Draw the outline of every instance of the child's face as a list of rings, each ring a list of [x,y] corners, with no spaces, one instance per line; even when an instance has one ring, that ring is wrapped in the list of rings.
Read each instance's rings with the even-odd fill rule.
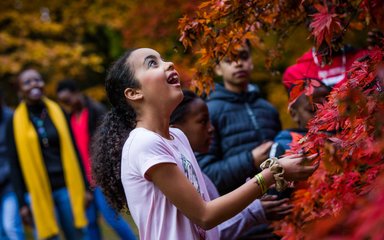
[[[147,48],[141,48],[133,51],[127,61],[132,67],[135,77],[139,82],[141,86],[140,91],[145,102],[152,105],[155,105],[160,108],[171,108],[166,111],[172,111],[182,100],[183,96],[178,72],[175,70],[172,62],[165,62],[157,51]]]
[[[199,98],[194,99],[188,106],[188,111],[187,115],[183,118],[186,119],[181,123],[175,124],[175,128],[176,127],[183,131],[186,135],[191,145],[192,149],[196,152],[205,153],[208,151],[211,140],[212,134],[214,129],[209,119],[209,115],[207,106],[203,100]]]
[[[238,85],[243,85],[248,82],[250,77],[253,66],[250,49],[248,46],[245,46],[241,48],[240,47],[236,61],[231,61],[227,59],[222,60],[216,67],[216,74],[222,77],[224,82],[228,84],[237,86]]]
[[[298,124],[299,128],[307,128],[307,125],[309,121],[313,118],[316,112],[317,108],[316,109],[316,104],[322,104],[326,100],[326,96],[329,94],[329,90],[325,87],[319,87],[314,90],[312,97],[312,101],[310,101],[309,97],[304,94],[298,98],[296,103],[294,105],[293,109],[290,110],[291,115],[294,121]]]

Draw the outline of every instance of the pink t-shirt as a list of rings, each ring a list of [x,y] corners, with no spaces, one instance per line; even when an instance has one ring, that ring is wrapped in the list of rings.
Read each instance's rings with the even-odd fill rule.
[[[214,240],[219,239],[219,234],[217,228],[205,231],[195,225],[167,199],[165,195],[150,181],[145,176],[147,170],[153,166],[162,163],[175,163],[191,182],[206,202],[210,200],[208,194],[201,171],[198,165],[192,150],[186,137],[181,131],[175,128],[170,128],[170,133],[174,140],[169,140],[162,137],[158,134],[143,128],[136,128],[130,134],[123,147],[121,169],[121,177],[130,212],[139,230],[140,239],[147,240],[160,239],[158,240],[169,239],[176,240],[181,239],[185,240],[192,239],[207,239]]]

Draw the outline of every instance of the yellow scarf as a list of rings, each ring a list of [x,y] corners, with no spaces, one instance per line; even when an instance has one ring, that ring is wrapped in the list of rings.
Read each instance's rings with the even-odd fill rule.
[[[58,225],[56,221],[54,203],[52,197],[52,192],[47,172],[45,166],[37,133],[29,117],[26,104],[22,101],[15,111],[13,123],[14,123],[14,131],[16,147],[25,183],[31,198],[31,206],[35,224],[39,238],[47,238],[59,233]],[[57,130],[60,142],[60,149],[66,186],[68,190],[74,219],[75,227],[82,228],[86,226],[87,222],[85,214],[85,188],[79,163],[64,114],[59,106],[51,100],[45,98],[43,100],[47,110],[48,114]]]

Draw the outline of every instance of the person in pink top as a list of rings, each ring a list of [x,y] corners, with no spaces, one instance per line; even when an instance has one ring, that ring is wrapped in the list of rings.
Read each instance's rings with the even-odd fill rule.
[[[210,198],[201,172],[187,138],[181,130],[169,127],[170,115],[183,98],[179,76],[172,62],[165,61],[156,50],[148,48],[139,48],[126,53],[112,65],[105,82],[107,95],[113,107],[107,114],[98,130],[92,149],[92,173],[97,185],[101,187],[113,206],[118,210],[128,207],[138,228],[140,239],[206,239],[215,240],[219,238],[217,225],[231,218],[240,212],[258,197],[264,194],[268,187],[275,183],[283,184],[284,179],[289,181],[306,179],[317,169],[318,163],[311,165],[303,165],[305,157],[301,155],[294,155],[267,162],[264,170],[252,179],[230,193],[212,200]],[[313,160],[317,155],[310,155],[307,159]],[[271,169],[268,165],[276,166]]]

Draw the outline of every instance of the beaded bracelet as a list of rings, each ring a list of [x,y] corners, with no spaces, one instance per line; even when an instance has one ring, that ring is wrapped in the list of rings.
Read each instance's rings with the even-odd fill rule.
[[[279,160],[275,157],[272,157],[263,162],[260,166],[261,169],[263,170],[267,168],[269,168],[274,177],[276,184],[276,190],[280,192],[284,190],[288,187],[288,183],[284,178],[284,169],[278,161]]]
[[[255,175],[254,180],[255,178],[255,181],[258,185],[260,188],[262,196],[267,190],[267,188],[264,177],[263,176],[260,172],[259,174]]]

